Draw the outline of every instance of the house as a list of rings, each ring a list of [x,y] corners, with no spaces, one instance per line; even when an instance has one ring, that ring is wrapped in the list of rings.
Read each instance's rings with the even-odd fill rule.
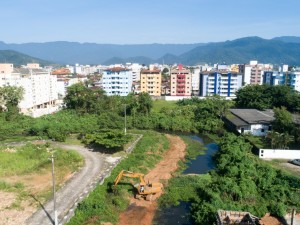
[[[255,136],[264,136],[268,133],[267,132],[271,130],[271,123],[274,119],[274,114],[273,110],[269,109],[261,111],[256,109],[230,109],[231,114],[229,115],[224,119],[227,126],[241,134],[248,133],[249,133]]]

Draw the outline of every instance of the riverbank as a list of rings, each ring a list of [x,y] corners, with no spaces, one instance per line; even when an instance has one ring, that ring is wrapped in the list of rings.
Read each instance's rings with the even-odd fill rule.
[[[164,159],[157,164],[145,177],[146,181],[167,183],[166,182],[172,177],[172,173],[178,169],[178,162],[184,159],[186,151],[186,145],[184,141],[178,136],[174,136],[167,134],[167,137],[170,143],[170,147],[168,151],[164,154]],[[158,193],[160,194],[154,195],[155,199],[151,201],[138,200],[133,197],[130,200],[130,204],[128,208],[120,215],[118,225],[151,225],[153,219],[157,208],[157,200],[162,193]]]

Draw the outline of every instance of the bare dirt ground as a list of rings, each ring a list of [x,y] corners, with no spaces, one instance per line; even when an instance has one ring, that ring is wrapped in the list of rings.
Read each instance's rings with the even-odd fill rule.
[[[1,179],[9,184],[13,184],[19,182],[24,185],[24,189],[22,190],[25,194],[16,191],[12,192],[8,192],[0,191],[0,225],[8,225],[35,224],[42,225],[52,224],[51,218],[53,215],[53,201],[51,200],[46,204],[44,195],[51,194],[52,190],[52,175],[50,171],[39,171],[39,173],[35,173],[19,176],[12,176]],[[61,144],[61,148],[76,150],[85,158],[85,165],[76,174],[72,173],[68,170],[56,172],[56,183],[61,187],[57,193],[57,209],[60,214],[64,213],[69,206],[70,202],[74,202],[83,191],[85,187],[89,185],[94,178],[103,170],[104,161],[104,157],[81,146],[71,145],[65,145]],[[66,200],[60,196],[67,196]],[[43,204],[43,208],[41,208],[41,204]],[[59,219],[61,218],[59,213]]]
[[[260,223],[263,225],[284,225],[284,223],[283,223],[277,218],[273,217],[268,214],[265,215],[265,216],[261,218]]]
[[[171,178],[173,173],[178,167],[177,162],[184,158],[186,146],[184,142],[179,136],[166,135],[170,142],[170,149],[166,152],[163,160],[156,165],[154,169],[149,172],[145,177],[146,182],[148,180],[152,182],[162,182],[163,180],[167,180]],[[130,200],[130,205],[125,212],[120,215],[118,225],[151,225],[154,216],[157,208],[157,204],[156,199],[159,198],[162,193],[159,193],[154,196],[151,201],[139,200],[132,197]]]
[[[37,201],[29,196],[27,196],[22,198],[18,197],[19,193],[12,192],[8,192],[0,191],[0,225],[19,225],[24,223],[27,218],[28,218],[35,212],[38,205]],[[24,183],[26,195],[30,195],[35,196],[41,193],[45,193],[51,191],[52,187],[52,176],[51,172],[44,172],[46,173],[36,174],[37,173],[20,176],[14,176],[8,177],[2,180],[8,183],[12,183],[21,182],[23,185]],[[63,183],[73,175],[71,173],[67,173],[63,179],[57,183]]]

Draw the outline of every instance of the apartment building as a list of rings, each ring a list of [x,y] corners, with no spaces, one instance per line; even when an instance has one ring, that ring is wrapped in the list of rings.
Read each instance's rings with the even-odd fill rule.
[[[200,83],[200,78],[201,66],[195,66],[190,68],[192,75],[192,95],[198,96],[199,95],[200,85],[199,87]]]
[[[13,65],[14,64],[3,63],[1,64],[0,65],[0,75],[3,74],[8,74],[12,72],[14,68]]]
[[[245,65],[244,70],[244,76],[243,81],[245,85],[252,84],[262,84],[263,82],[262,76],[264,71],[268,71],[273,69],[273,66],[270,64],[259,64],[258,61],[250,61],[250,64]]]
[[[189,69],[183,68],[183,67],[180,63],[176,69],[172,69],[171,71],[170,82],[171,91],[170,95],[173,96],[191,96],[192,92],[192,77],[191,72]]]
[[[40,65],[37,63],[28,63],[26,67],[24,68],[33,69],[40,69]]]
[[[143,68],[143,66],[137,63],[127,63],[126,66],[126,68],[130,69],[132,72],[132,78],[133,82],[135,82],[140,81],[141,77],[140,78],[141,71]]]
[[[200,96],[206,96],[219,95],[225,97],[235,97],[235,93],[238,89],[242,87],[242,74],[240,74],[233,72],[225,70],[216,70],[218,71],[202,72],[200,75]]]
[[[263,84],[274,85],[284,85],[289,86],[293,89],[300,92],[300,71],[288,71],[284,72],[274,71],[265,71],[263,75]]]
[[[19,104],[19,108],[21,113],[34,117],[38,117],[47,114],[51,113],[58,110],[59,106],[57,102],[58,98],[57,87],[57,80],[55,76],[51,76],[49,72],[42,69],[16,68],[14,68],[12,72],[8,73],[0,73],[0,86],[4,86],[7,85],[12,86],[23,87],[24,91],[23,98]]]
[[[142,70],[141,71],[141,80],[140,82],[141,92],[145,92],[149,94],[151,96],[161,96],[162,77],[161,72],[160,70],[150,66],[150,67],[147,71],[146,69]]]
[[[109,96],[115,95],[126,96],[131,92],[132,92],[132,71],[128,69],[121,67],[114,67],[104,70],[103,71],[102,82],[102,87],[105,92]]]

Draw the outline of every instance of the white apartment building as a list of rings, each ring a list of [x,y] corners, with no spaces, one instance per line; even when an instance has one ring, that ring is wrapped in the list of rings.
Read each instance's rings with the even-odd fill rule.
[[[115,68],[110,68],[103,71],[102,82],[102,87],[105,92],[109,96],[115,95],[126,96],[131,92],[132,92],[132,71],[128,69],[120,67],[113,67]]]
[[[99,71],[98,67],[94,66],[86,65],[75,64],[75,66],[67,65],[66,66],[67,70],[68,68],[71,74],[87,75],[92,74]]]
[[[4,73],[0,74],[0,86],[4,86],[7,85],[12,86],[23,87],[24,91],[23,98],[19,104],[19,108],[21,113],[34,117],[38,117],[47,114],[57,111],[59,107],[57,103],[58,98],[57,87],[57,81],[56,76],[51,76],[49,72],[41,69],[16,68],[10,73]]]
[[[82,82],[81,80],[76,77],[57,77],[57,86],[58,98],[61,100],[66,96],[67,92],[67,88],[74,84],[81,82]]]
[[[199,95],[200,85],[200,78],[201,66],[196,66],[191,68],[192,78],[192,94],[195,95]]]
[[[143,66],[137,63],[128,63],[127,62],[126,67],[132,71],[132,80],[133,82],[140,81],[141,77],[140,79],[141,74],[140,73],[142,68],[143,70]]]

